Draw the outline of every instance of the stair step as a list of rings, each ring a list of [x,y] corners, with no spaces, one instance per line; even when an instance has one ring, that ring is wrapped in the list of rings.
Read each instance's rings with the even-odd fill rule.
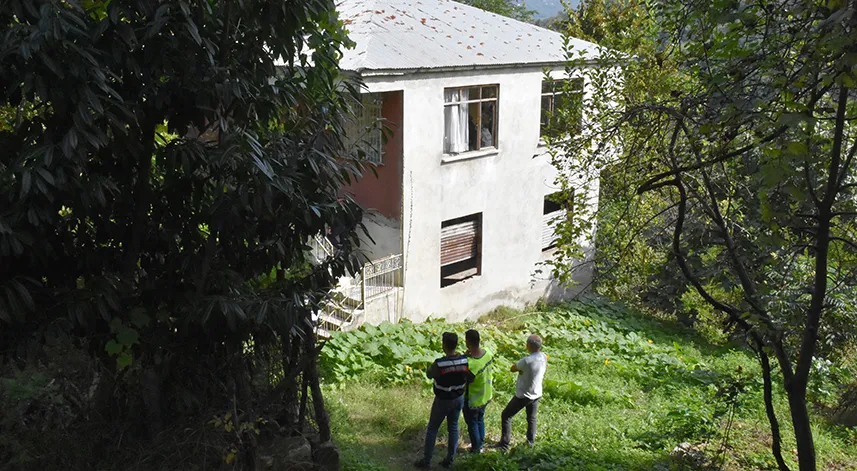
[[[350,322],[327,313],[322,313],[320,316],[320,323],[328,323],[338,326],[336,327],[341,327],[345,325],[350,324]]]
[[[342,304],[347,305],[353,307],[359,307],[362,302],[359,298],[360,294],[350,291],[342,292],[344,291],[333,291],[333,299]]]
[[[316,336],[319,338],[327,339],[331,338],[331,335],[329,331],[323,328],[319,327],[316,330]]]

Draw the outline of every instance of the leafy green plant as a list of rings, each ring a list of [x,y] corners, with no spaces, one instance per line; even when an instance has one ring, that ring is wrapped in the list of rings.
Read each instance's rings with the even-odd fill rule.
[[[433,320],[425,324],[388,324],[335,334],[322,353],[326,387],[347,469],[408,469],[415,456],[405,451],[419,449],[433,392],[423,372],[406,363],[409,355],[440,356],[440,334],[445,331],[461,333],[472,327],[480,330],[485,346],[498,354],[495,372],[496,398],[485,411],[489,442],[498,439],[500,414],[515,385],[515,375],[507,371],[510,363],[524,355],[524,340],[531,331],[543,335],[548,361],[543,400],[539,410],[539,433],[535,450],[520,445],[510,453],[459,457],[458,469],[644,471],[655,469],[688,469],[668,456],[671,450],[686,440],[714,459],[722,456],[725,470],[753,469],[748,460],[763,463],[769,453],[759,441],[766,415],[758,393],[763,388],[758,362],[742,348],[710,345],[690,329],[656,320],[620,305],[593,298],[587,300],[519,312],[506,310],[479,323],[449,324]],[[841,428],[819,431],[825,437],[826,463],[855,463],[849,456],[857,456],[857,447]],[[513,427],[513,443],[523,443],[523,424],[518,418]],[[776,404],[781,408],[783,398],[775,391]],[[467,448],[463,421],[461,446]],[[337,364],[336,356],[344,358],[343,364]]]

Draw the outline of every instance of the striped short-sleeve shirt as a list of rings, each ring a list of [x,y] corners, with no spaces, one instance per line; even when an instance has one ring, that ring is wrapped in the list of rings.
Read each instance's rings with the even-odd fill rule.
[[[443,399],[453,399],[464,394],[467,380],[468,360],[464,355],[449,357],[443,357],[434,361],[433,369],[435,373],[433,378],[434,382],[434,392],[437,397]]]

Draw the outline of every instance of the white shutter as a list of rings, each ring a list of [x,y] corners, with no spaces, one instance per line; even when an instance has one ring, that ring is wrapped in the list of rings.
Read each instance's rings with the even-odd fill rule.
[[[558,210],[543,215],[542,224],[542,235],[541,239],[542,243],[542,250],[553,247],[556,243],[558,239],[556,232],[556,226],[560,223],[560,219],[566,211],[563,210]]]

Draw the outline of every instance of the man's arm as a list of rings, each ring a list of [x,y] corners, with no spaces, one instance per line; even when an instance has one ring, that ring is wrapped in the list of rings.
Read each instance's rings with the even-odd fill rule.
[[[517,364],[513,364],[511,367],[510,371],[513,372],[519,372],[520,370],[518,368]]]
[[[528,368],[527,357],[524,357],[514,364],[512,366],[510,371],[513,372],[520,372],[527,369]]]
[[[426,371],[426,374],[429,379],[433,379],[436,376],[437,370],[436,360],[435,362],[432,362],[432,363]]]
[[[475,376],[473,372],[472,371],[468,369],[468,370],[465,374],[467,383],[471,383],[475,380]]]

